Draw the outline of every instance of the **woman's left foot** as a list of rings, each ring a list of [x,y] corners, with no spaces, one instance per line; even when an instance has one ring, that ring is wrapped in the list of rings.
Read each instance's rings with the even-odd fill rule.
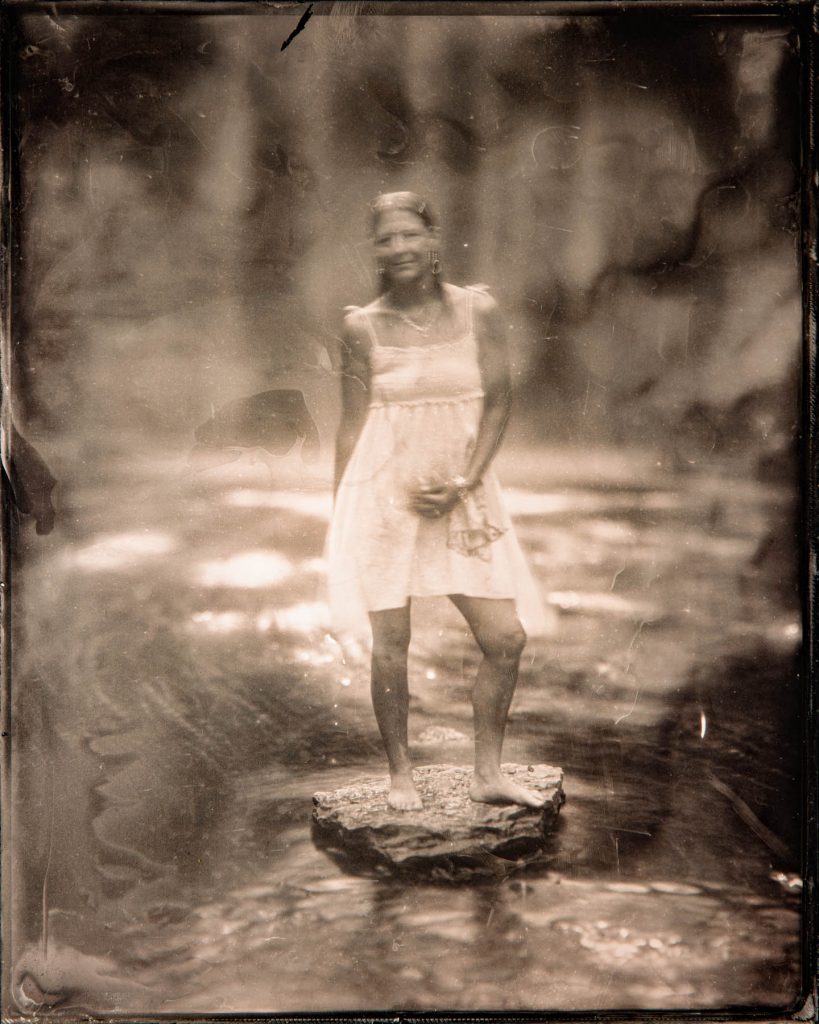
[[[542,808],[545,803],[545,798],[519,785],[512,780],[500,774],[490,779],[484,779],[474,774],[468,794],[473,801],[494,804],[518,804],[535,808]]]

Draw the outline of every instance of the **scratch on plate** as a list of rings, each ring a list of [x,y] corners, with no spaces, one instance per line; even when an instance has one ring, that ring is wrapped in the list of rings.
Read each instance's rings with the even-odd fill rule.
[[[619,576],[626,568],[626,563],[624,562],[621,568],[620,568],[615,572],[611,583],[610,590],[613,591],[617,580]]]
[[[635,711],[641,688],[638,686],[635,692],[634,699],[631,708],[625,713],[617,718],[613,724],[618,725]]]
[[[42,955],[45,962],[48,955],[49,929],[48,900],[48,883],[52,859],[55,816],[55,792],[56,788],[54,760],[51,759],[51,789],[47,856],[43,876],[42,901]]]
[[[649,624],[650,620],[642,619],[632,637],[627,647],[627,651],[631,651],[639,637],[645,625]]]
[[[707,776],[709,784],[719,793],[729,800],[738,816],[758,837],[770,849],[778,856],[784,859],[792,856],[788,846],[761,821],[751,808],[736,792],[713,773],[709,771]]]
[[[313,4],[312,3],[302,15],[296,27],[281,45],[281,51],[288,47],[295,37],[301,32],[302,32],[312,15]]]

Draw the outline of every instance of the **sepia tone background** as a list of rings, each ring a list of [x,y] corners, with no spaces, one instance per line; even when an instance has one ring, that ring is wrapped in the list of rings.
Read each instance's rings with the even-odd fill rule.
[[[229,1012],[414,1008],[567,1009],[787,1006],[799,993],[799,639],[796,446],[800,414],[799,81],[796,31],[777,17],[459,15],[405,16],[392,4],[322,4],[284,51],[281,47],[305,9],[231,16],[44,13],[6,16],[12,110],[14,303],[7,371],[15,425],[56,477],[54,527],[14,514],[10,797],[6,804],[5,1011]],[[487,283],[507,316],[518,403],[497,468],[554,623],[553,635],[528,646],[505,757],[562,765],[568,798],[544,870],[457,889],[345,875],[309,841],[310,794],[385,768],[369,703],[365,652],[342,652],[329,634],[321,590],[337,400],[337,334],[344,304],[367,302],[374,290],[366,205],[378,191],[408,188],[428,196],[443,221],[442,261],[451,281]],[[477,655],[455,612],[420,609],[412,666],[411,735],[419,761],[469,762],[469,683]],[[284,388],[304,395],[295,412],[273,397],[249,423],[203,423],[234,400]],[[17,479],[37,465],[17,440]]]

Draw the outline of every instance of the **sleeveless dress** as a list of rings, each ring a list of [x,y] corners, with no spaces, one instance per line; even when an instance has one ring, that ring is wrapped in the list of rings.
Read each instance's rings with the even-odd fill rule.
[[[515,599],[519,619],[530,636],[546,633],[549,625],[535,584],[512,527],[494,471],[490,465],[479,484],[445,516],[435,519],[422,517],[408,508],[411,489],[464,474],[476,439],[484,399],[473,319],[474,287],[467,289],[466,333],[454,341],[403,347],[380,345],[371,317],[362,310],[371,337],[370,366],[370,402],[365,422],[338,488],[326,548],[331,623],[338,633],[367,637],[370,631],[366,612],[404,607],[410,598],[458,594],[473,597]]]

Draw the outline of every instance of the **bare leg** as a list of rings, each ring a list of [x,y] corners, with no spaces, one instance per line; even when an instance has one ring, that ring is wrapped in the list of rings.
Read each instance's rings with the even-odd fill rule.
[[[388,803],[394,808],[400,810],[413,810],[422,808],[422,802],[413,782],[408,746],[408,702],[407,661],[410,636],[410,611],[407,607],[370,613],[373,635],[371,690],[374,711],[388,759],[391,781]]]
[[[452,601],[465,617],[484,655],[473,690],[473,702],[475,737],[475,769],[470,791],[471,798],[477,802],[498,803],[515,803],[535,807],[543,806],[543,798],[502,775],[500,768],[502,744],[510,705],[517,681],[518,665],[526,637],[516,613],[513,601],[465,597],[461,595],[450,595]]]

